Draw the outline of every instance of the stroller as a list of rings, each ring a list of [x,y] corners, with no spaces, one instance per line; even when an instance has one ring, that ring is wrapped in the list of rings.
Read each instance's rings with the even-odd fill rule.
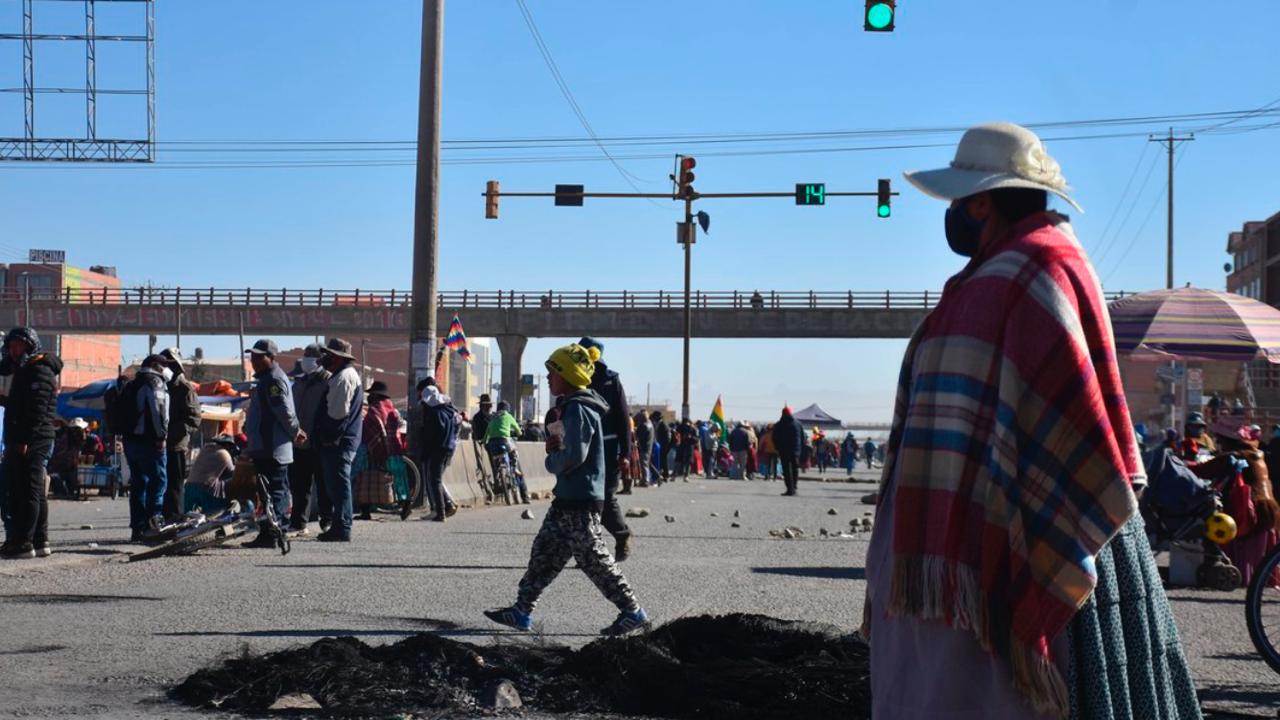
[[[1241,583],[1241,574],[1218,545],[1206,537],[1206,524],[1210,517],[1222,509],[1222,491],[1230,477],[1207,480],[1200,478],[1169,447],[1159,447],[1152,452],[1147,461],[1148,486],[1138,504],[1153,551],[1179,551],[1192,555],[1202,555],[1203,559],[1196,571],[1197,585],[1226,591],[1238,588]]]

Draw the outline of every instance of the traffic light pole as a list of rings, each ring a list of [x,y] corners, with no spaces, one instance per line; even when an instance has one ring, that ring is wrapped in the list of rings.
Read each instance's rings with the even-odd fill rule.
[[[693,196],[685,196],[685,219],[683,227],[684,269],[683,338],[683,363],[681,420],[691,420],[690,401],[690,360],[692,325],[691,302],[691,249],[696,237],[693,221]]]
[[[498,213],[498,199],[502,197],[552,197],[557,199],[557,204],[581,205],[584,198],[639,199],[660,199],[683,200],[685,209],[682,232],[679,238],[684,250],[683,356],[681,420],[691,419],[690,402],[690,356],[692,329],[691,286],[691,250],[696,238],[693,203],[700,199],[775,198],[796,198],[796,192],[699,193],[689,188],[684,194],[672,193],[543,192],[503,192],[497,182],[490,181],[484,194],[486,198],[486,217],[496,220]],[[823,197],[871,197],[898,196],[897,192],[824,192]]]

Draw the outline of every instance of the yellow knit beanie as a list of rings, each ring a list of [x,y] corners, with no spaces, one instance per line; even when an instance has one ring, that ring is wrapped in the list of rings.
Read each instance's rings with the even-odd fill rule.
[[[594,361],[587,349],[577,344],[571,344],[555,350],[546,362],[546,367],[559,375],[572,386],[576,388],[585,388],[589,386],[594,372]]]

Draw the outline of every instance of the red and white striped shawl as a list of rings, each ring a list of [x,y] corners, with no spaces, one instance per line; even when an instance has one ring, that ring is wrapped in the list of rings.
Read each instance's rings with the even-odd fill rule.
[[[896,476],[893,551],[889,612],[971,630],[982,647],[1008,661],[1016,684],[1040,712],[1068,713],[1067,686],[1049,658],[1049,645],[1086,601],[1097,582],[1092,558],[1137,510],[1131,482],[1143,472],[1121,385],[1108,313],[1097,278],[1064,217],[1044,212],[1017,223],[1008,237],[949,281],[940,302],[915,334],[905,354],[882,483]]]

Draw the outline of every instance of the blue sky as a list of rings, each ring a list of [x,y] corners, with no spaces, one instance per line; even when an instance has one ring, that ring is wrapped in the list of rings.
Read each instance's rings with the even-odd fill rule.
[[[1078,0],[1068,3],[903,1],[894,34],[863,33],[860,1],[735,1],[612,3],[528,0],[529,8],[580,106],[600,136],[957,127],[1000,118],[1024,123],[1252,109],[1280,99],[1279,4],[1262,0],[1226,3]],[[127,282],[235,286],[402,288],[410,285],[413,167],[190,168],[175,162],[298,159],[303,154],[189,153],[176,140],[410,140],[415,137],[420,3],[415,0],[158,1],[158,166],[141,168],[0,166],[1,253],[33,247],[65,248],[73,264],[116,264]],[[892,177],[898,191],[892,220],[878,220],[866,199],[833,199],[823,208],[797,208],[787,200],[705,202],[714,227],[695,248],[694,287],[709,290],[936,290],[962,264],[942,239],[942,207],[901,182],[901,171],[946,164],[950,148],[709,157],[721,147],[668,145],[614,150],[667,157],[621,161],[645,190],[664,191],[672,154],[689,149],[700,158],[697,187],[702,191],[785,190],[800,181],[825,181],[830,189],[873,190],[877,177]],[[584,209],[554,208],[548,200],[504,199],[500,221],[483,219],[483,183],[498,178],[507,190],[550,190],[555,183],[584,183],[590,190],[631,190],[607,161],[443,165],[441,173],[442,289],[679,289],[682,275],[680,251],[672,240],[677,204],[590,200]],[[819,402],[841,418],[887,420],[902,341],[771,340],[694,342],[693,407],[702,417],[721,393],[729,416],[772,417],[782,403]],[[443,132],[446,139],[580,137],[584,134],[539,55],[514,0],[453,0],[446,8]],[[1163,156],[1142,136],[1048,143],[1087,212],[1075,224],[1109,289],[1142,290],[1164,284]],[[1178,167],[1176,282],[1221,288],[1227,232],[1280,210],[1273,160],[1280,150],[1280,126],[1246,133],[1205,133],[1187,147]],[[612,340],[605,354],[635,393],[680,403],[680,341]],[[78,132],[83,117],[79,101],[53,99],[37,107],[42,132]],[[139,85],[141,56],[127,48],[100,60],[100,84]],[[99,122],[128,133],[140,117],[136,99],[112,99]],[[77,80],[78,55],[61,51],[37,66],[52,82]],[[0,87],[20,84],[20,47],[0,42]],[[0,135],[21,132],[21,97],[0,97]],[[910,139],[808,143],[808,147],[955,142],[957,134]],[[534,371],[559,338],[530,341],[525,370]],[[588,149],[493,151],[490,156],[600,154]],[[20,2],[0,0],[0,26],[20,23]],[[411,152],[360,151],[340,157],[412,159]],[[1090,128],[1041,130],[1046,138],[1110,131]],[[1277,122],[1269,116],[1237,122],[1237,129]],[[1182,133],[1214,123],[1187,121],[1174,128]],[[122,13],[105,20],[124,28],[134,19]],[[1137,133],[1162,129],[1154,124],[1118,128]]]

